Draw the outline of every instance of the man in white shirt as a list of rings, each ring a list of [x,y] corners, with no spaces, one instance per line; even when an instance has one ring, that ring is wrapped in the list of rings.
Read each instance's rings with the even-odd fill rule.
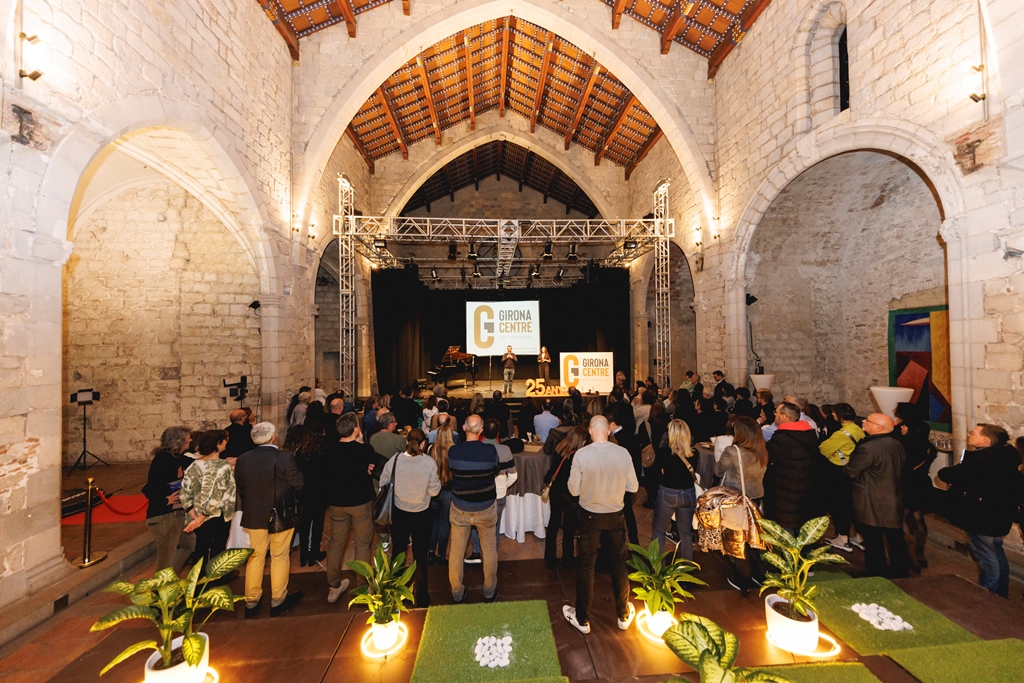
[[[576,606],[563,605],[563,614],[567,621],[583,634],[591,632],[588,616],[593,597],[594,570],[599,549],[603,544],[610,556],[613,587],[619,628],[626,631],[635,616],[635,608],[629,600],[629,585],[626,561],[627,551],[623,500],[626,492],[636,492],[639,487],[631,456],[625,448],[609,442],[609,424],[605,416],[592,417],[589,428],[592,443],[578,450],[574,457],[568,481],[569,493],[580,498],[580,557],[577,578]]]

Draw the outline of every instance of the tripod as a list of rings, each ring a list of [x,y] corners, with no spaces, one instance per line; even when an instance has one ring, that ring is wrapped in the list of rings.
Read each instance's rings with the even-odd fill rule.
[[[83,448],[80,454],[67,473],[70,474],[80,467],[86,472],[89,465],[87,458],[90,456],[100,463],[109,466],[109,463],[87,450],[87,407],[88,403],[82,403],[83,415]]]

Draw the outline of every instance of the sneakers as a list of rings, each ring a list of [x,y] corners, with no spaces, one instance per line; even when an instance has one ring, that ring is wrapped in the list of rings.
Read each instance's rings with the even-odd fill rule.
[[[746,579],[745,581],[731,577],[727,577],[728,584],[737,591],[745,592],[751,590],[760,585],[755,579]]]
[[[273,617],[279,616],[289,610],[300,602],[303,597],[303,591],[296,591],[296,592],[288,594],[283,602],[276,607],[272,606],[270,610],[270,616]]]
[[[466,557],[464,561],[467,564],[481,564],[482,562],[481,553],[473,553]]]
[[[251,607],[247,606],[245,608],[245,618],[250,619],[255,618],[258,614],[262,605],[262,598],[257,604]]]
[[[385,554],[387,553],[390,547],[391,543],[390,535],[381,537],[381,547]]]
[[[851,537],[848,542],[853,546],[863,551],[864,549],[863,539],[858,539]]]
[[[619,629],[624,631],[628,629],[630,625],[633,621],[636,615],[636,611],[634,606],[631,602],[627,602],[628,612],[627,617],[617,619],[617,624]]]
[[[853,546],[849,541],[839,542],[839,537],[825,541],[827,544],[839,550],[849,553],[853,551]]]
[[[582,634],[586,635],[590,633],[591,628],[588,621],[581,624],[577,619],[575,608],[566,604],[562,609],[564,618],[575,628]]]
[[[345,578],[337,588],[329,587],[327,602],[332,604],[337,602],[340,597],[347,589],[350,584],[350,580]]]
[[[494,594],[490,597],[484,596],[484,603],[495,603],[498,599],[498,591],[496,588]]]

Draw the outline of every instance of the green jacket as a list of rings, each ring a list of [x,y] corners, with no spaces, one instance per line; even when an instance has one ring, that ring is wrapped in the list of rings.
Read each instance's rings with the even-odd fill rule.
[[[857,443],[866,436],[861,428],[853,422],[845,421],[839,429],[819,445],[819,452],[833,464],[839,466],[844,466],[849,463],[850,457]]]

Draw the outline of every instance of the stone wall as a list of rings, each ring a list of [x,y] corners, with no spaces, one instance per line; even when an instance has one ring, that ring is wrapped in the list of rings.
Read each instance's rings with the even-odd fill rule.
[[[945,258],[937,236],[940,222],[934,198],[918,175],[902,162],[877,153],[861,152],[832,158],[806,171],[782,193],[762,219],[753,240],[747,266],[748,291],[759,299],[747,311],[753,330],[754,349],[760,356],[767,372],[776,374],[774,393],[781,397],[788,393],[804,394],[815,403],[849,402],[863,414],[873,408],[867,387],[888,384],[888,311],[892,308],[945,303]]]
[[[89,409],[89,450],[109,461],[146,461],[165,427],[180,423],[196,429],[226,426],[228,412],[236,406],[221,383],[248,375],[250,395],[244,404],[253,406],[259,398],[261,366],[260,320],[247,305],[259,296],[259,284],[252,267],[234,239],[206,206],[177,186],[167,182],[129,190],[108,201],[75,227],[75,251],[64,270],[65,314],[64,395],[86,387],[101,392],[101,401]],[[64,408],[64,462],[72,461],[81,450],[81,408],[69,405]]]
[[[332,393],[339,385],[339,377],[335,370],[337,366],[325,361],[325,354],[332,354],[336,357],[339,351],[340,310],[339,293],[337,280],[324,269],[319,268],[315,294],[316,298],[317,314],[315,324],[315,347],[316,371],[326,393]]]
[[[443,197],[432,203],[430,213],[423,206],[404,215],[419,217],[445,218],[450,217],[548,219],[560,220],[575,219],[585,219],[589,217],[575,210],[566,213],[565,205],[551,198],[545,204],[542,193],[525,185],[520,193],[518,181],[504,176],[498,181],[494,175],[480,179],[478,192],[472,185],[456,192],[454,202],[448,197]]]

